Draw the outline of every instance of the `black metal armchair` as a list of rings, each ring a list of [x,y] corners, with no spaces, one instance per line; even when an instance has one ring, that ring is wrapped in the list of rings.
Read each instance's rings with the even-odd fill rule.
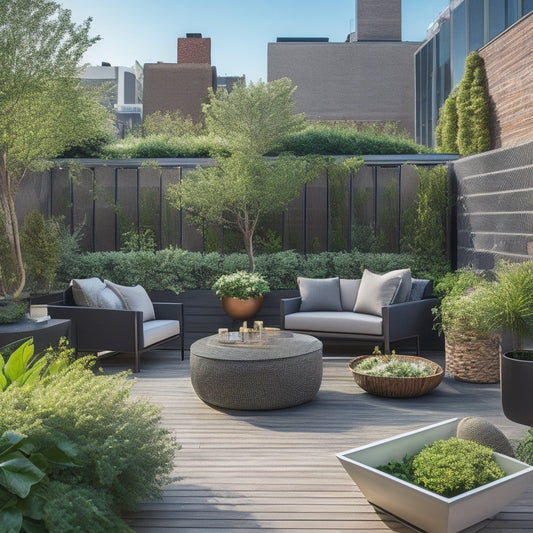
[[[180,350],[182,361],[184,357],[184,320],[183,303],[163,303],[153,302],[155,320],[143,321],[143,312],[139,311],[80,306],[75,304],[71,286],[63,294],[63,301],[48,305],[48,314],[53,318],[70,319],[72,328],[72,343],[77,352],[100,352],[105,351],[130,353],[134,355],[134,372],[140,372],[140,357],[142,353],[158,348]]]

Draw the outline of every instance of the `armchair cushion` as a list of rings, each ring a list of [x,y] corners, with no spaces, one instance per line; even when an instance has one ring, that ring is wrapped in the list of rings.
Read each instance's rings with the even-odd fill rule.
[[[180,334],[180,322],[175,320],[159,320],[154,320],[146,321],[143,323],[144,341],[144,348],[163,341],[169,338]]]
[[[362,277],[357,297],[353,311],[357,313],[364,313],[379,316],[381,316],[383,307],[392,303],[399,303],[405,301],[409,296],[411,289],[411,278],[410,269],[395,270],[382,275],[375,274],[365,269]]]
[[[132,287],[119,285],[106,280],[105,281],[105,285],[121,300],[124,309],[143,312],[143,322],[151,321],[155,319],[155,313],[153,305],[146,291],[142,286],[138,285]]]
[[[340,289],[340,282],[339,278],[316,279],[299,277],[297,279],[302,300],[300,310],[305,312],[314,311],[342,311]]]

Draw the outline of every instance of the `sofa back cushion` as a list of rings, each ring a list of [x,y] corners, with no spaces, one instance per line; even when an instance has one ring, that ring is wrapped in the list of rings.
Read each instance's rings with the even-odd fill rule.
[[[338,277],[332,278],[318,279],[298,277],[297,279],[300,292],[301,299],[300,311],[342,311],[340,288],[340,281]]]
[[[143,311],[143,322],[149,321],[155,319],[155,313],[153,305],[146,291],[142,286],[138,285],[132,287],[119,285],[106,280],[105,279],[105,284],[119,297],[125,309],[135,311]]]
[[[382,275],[376,274],[365,269],[362,277],[353,312],[370,314],[378,316],[382,316],[382,307],[394,303],[399,303],[407,300],[411,291],[411,275],[409,269],[395,270]],[[403,287],[401,283],[406,283]]]
[[[96,277],[85,279],[73,279],[71,282],[73,299],[76,305],[83,306],[114,309],[125,309],[119,297],[113,291],[109,289],[103,281]]]
[[[340,279],[340,285],[341,305],[343,311],[353,311],[355,304],[361,280],[359,279]]]

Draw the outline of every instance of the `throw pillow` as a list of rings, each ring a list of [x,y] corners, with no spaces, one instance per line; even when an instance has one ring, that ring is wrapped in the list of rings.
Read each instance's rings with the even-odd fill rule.
[[[411,271],[408,267],[408,269],[402,269],[393,271],[388,274],[398,273],[401,277],[400,283],[397,291],[392,303],[400,303],[408,301],[411,293],[412,281]]]
[[[381,275],[375,274],[365,269],[362,277],[354,308],[354,312],[382,316],[382,307],[391,304],[395,297],[399,287],[401,279],[401,275],[398,270]]]
[[[73,298],[76,305],[92,307],[98,307],[98,296],[105,287],[104,282],[97,277],[85,279],[73,279],[71,282]]]
[[[120,299],[125,309],[143,312],[143,322],[149,321],[155,319],[155,313],[153,305],[146,291],[142,286],[138,285],[132,287],[119,285],[106,280],[105,283]]]
[[[297,277],[300,293],[302,299],[300,307],[300,311],[342,311],[340,291],[340,282],[338,277],[334,278],[321,279],[305,278]]]

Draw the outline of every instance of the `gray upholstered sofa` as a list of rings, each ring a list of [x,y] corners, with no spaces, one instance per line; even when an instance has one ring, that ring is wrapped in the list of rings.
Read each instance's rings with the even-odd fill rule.
[[[298,278],[300,296],[281,300],[280,311],[280,324],[282,329],[311,335],[321,338],[353,339],[383,345],[385,353],[390,353],[392,342],[411,338],[416,339],[416,350],[418,355],[420,348],[420,337],[426,335],[430,336],[433,322],[432,308],[437,305],[438,300],[431,297],[432,281],[420,279],[412,279],[410,269],[403,269],[380,275],[365,270],[361,279],[342,279],[336,278],[320,279]]]
[[[118,285],[106,280],[102,281],[98,278],[72,280],[70,287],[63,293],[63,301],[48,305],[48,313],[51,317],[71,320],[73,345],[77,352],[119,352],[132,353],[134,357],[134,372],[140,372],[140,354],[158,347],[180,350],[182,361],[184,357],[183,312],[183,303],[162,303],[152,302],[143,287],[139,285],[132,287]]]

